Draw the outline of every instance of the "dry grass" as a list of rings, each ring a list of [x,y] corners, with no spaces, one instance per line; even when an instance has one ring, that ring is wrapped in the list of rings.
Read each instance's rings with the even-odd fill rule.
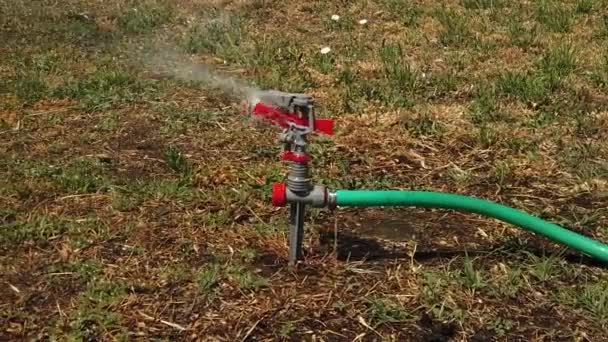
[[[608,69],[608,24],[604,24],[603,1],[542,2],[452,1],[445,7],[426,0],[404,4],[394,0],[350,2],[206,1],[171,2],[146,0],[125,2],[73,0],[69,6],[52,2],[0,4],[0,176],[0,338],[9,340],[45,338],[99,340],[133,339],[206,340],[494,340],[602,340],[607,325],[606,268],[544,239],[499,222],[468,214],[421,209],[316,211],[309,214],[305,264],[295,270],[286,268],[286,211],[270,207],[270,183],[282,179],[286,169],[278,158],[277,130],[247,120],[239,99],[198,84],[157,76],[143,63],[153,47],[171,44],[191,57],[260,87],[311,93],[318,100],[320,113],[337,119],[338,131],[333,140],[315,140],[313,147],[316,180],[333,188],[409,188],[456,192],[495,200],[543,217],[608,243],[608,145],[606,141]],[[325,58],[318,53],[324,45],[333,49]],[[333,242],[335,224],[339,232],[336,251]],[[330,21],[332,13],[342,16],[339,22]]]

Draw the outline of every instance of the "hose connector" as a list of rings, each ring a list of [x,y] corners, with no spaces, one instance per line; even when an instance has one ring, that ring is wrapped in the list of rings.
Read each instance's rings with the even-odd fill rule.
[[[284,206],[288,203],[300,203],[310,205],[313,207],[320,208],[327,207],[330,203],[330,192],[323,186],[316,185],[312,187],[312,190],[305,194],[297,193],[289,189],[285,183],[274,183],[272,187],[272,205],[278,207]]]

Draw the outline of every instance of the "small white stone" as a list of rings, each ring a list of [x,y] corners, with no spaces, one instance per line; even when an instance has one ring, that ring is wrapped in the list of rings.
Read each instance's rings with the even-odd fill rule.
[[[320,52],[322,53],[320,54],[326,54],[330,52],[332,50],[328,47],[323,47],[325,48],[322,48]]]
[[[357,22],[361,25],[363,25],[367,24],[368,20],[366,19],[362,19]]]
[[[335,14],[331,16],[331,20],[336,21],[338,21],[340,18],[340,16]]]

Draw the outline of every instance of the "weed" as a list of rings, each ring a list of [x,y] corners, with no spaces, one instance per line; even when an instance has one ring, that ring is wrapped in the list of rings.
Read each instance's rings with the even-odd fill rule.
[[[604,89],[608,89],[608,49],[603,54],[599,66],[595,67],[591,75],[591,79],[595,82],[596,85]]]
[[[384,68],[385,75],[392,85],[396,86],[401,90],[411,92],[415,89],[419,79],[419,73],[413,70],[411,66],[404,59],[402,46],[398,43],[384,43],[379,52],[379,56]]]
[[[238,51],[244,39],[245,35],[243,28],[243,20],[239,16],[226,13],[214,9],[207,12],[206,17],[202,20],[202,24],[198,24],[190,29],[185,40],[182,45],[186,52],[191,53],[208,53],[232,61],[239,60]]]
[[[479,127],[478,134],[478,140],[480,144],[483,148],[488,148],[494,146],[498,142],[499,138],[498,132],[493,126],[484,124]]]
[[[289,338],[290,336],[296,329],[295,323],[291,321],[287,321],[289,322],[284,322],[281,326],[279,332],[279,336],[283,337],[284,338]]]
[[[242,266],[238,265],[232,265],[228,270],[229,275],[235,280],[241,289],[247,289],[256,290],[261,287],[265,287],[267,284],[267,279],[253,273]]]
[[[552,123],[557,119],[557,115],[555,113],[547,111],[541,110],[540,112],[530,117],[527,123],[529,127],[534,128],[541,128],[546,126]]]
[[[240,252],[241,256],[246,262],[250,262],[256,259],[258,255],[258,252],[253,248],[245,248]]]
[[[443,300],[445,290],[447,285],[448,285],[446,277],[443,274],[435,272],[424,272],[423,276],[421,296],[422,300],[428,305],[434,305],[442,302]]]
[[[71,268],[77,273],[80,279],[84,282],[88,283],[96,279],[97,276],[100,275],[103,269],[102,265],[98,262],[94,260],[81,260],[83,261],[78,261],[73,264]]]
[[[442,44],[447,45],[463,45],[471,36],[469,29],[467,18],[463,15],[453,10],[443,7],[435,12],[435,16],[443,26],[443,30],[440,34],[439,39]]]
[[[63,41],[79,46],[89,46],[103,41],[107,41],[108,38],[111,38],[111,34],[103,34],[99,31],[97,26],[94,21],[78,19],[74,18],[58,29],[59,33],[62,34]]]
[[[469,116],[472,122],[478,124],[484,124],[490,122],[497,121],[503,118],[505,116],[499,111],[498,106],[496,92],[493,84],[482,84],[477,87],[476,95],[469,110]]]
[[[528,49],[534,46],[538,43],[540,39],[539,34],[540,34],[537,26],[533,26],[530,28],[526,28],[519,18],[514,16],[508,19],[508,33],[511,43],[523,49]]]
[[[110,114],[106,116],[101,120],[99,124],[94,127],[103,132],[115,132],[118,128],[120,124],[120,122],[119,117],[117,113],[110,113]]]
[[[216,264],[210,264],[198,272],[196,277],[196,281],[198,286],[199,293],[203,295],[208,296],[212,295],[216,290],[221,278],[221,272],[220,265]]]
[[[464,262],[463,269],[460,274],[459,279],[461,283],[465,286],[470,289],[479,289],[485,287],[485,282],[482,277],[480,272],[474,268],[472,260],[466,255]]]
[[[109,185],[103,176],[107,166],[101,162],[86,160],[77,160],[60,169],[60,172],[54,175],[55,182],[68,192],[83,193],[89,193],[107,190]]]
[[[519,292],[522,285],[522,270],[518,267],[513,268],[506,266],[506,273],[503,277],[497,278],[496,291],[499,296],[505,296],[508,298],[515,298]]]
[[[119,189],[114,189],[112,192],[112,209],[123,212],[127,212],[132,210],[142,204],[143,200],[139,194],[135,193],[122,191]]]
[[[551,94],[551,89],[547,79],[542,76],[544,75],[532,75],[525,73],[520,73],[510,72],[500,76],[497,80],[496,85],[498,91],[503,94],[513,95],[526,103],[540,103],[546,101]]]
[[[576,135],[583,138],[591,138],[601,133],[601,125],[598,121],[597,117],[589,113],[582,112],[574,115],[575,124],[574,125]]]
[[[105,307],[119,304],[122,299],[126,296],[128,287],[127,284],[120,281],[115,281],[101,280],[90,285],[82,295],[81,299],[83,303],[99,307]]]
[[[608,165],[598,160],[598,156],[604,155],[600,146],[600,144],[595,143],[592,141],[570,144],[562,149],[563,151],[560,156],[560,161],[567,167],[575,172],[580,177],[584,179],[590,179],[598,177],[605,177],[608,173]]]
[[[99,339],[103,333],[109,330],[120,330],[120,324],[123,317],[119,314],[112,312],[112,308],[120,303],[127,294],[127,288],[126,284],[119,281],[113,281],[103,280],[91,284],[81,296],[79,308],[71,316],[70,326],[74,335],[79,339]]]
[[[368,314],[373,325],[376,326],[387,323],[396,323],[405,321],[412,317],[412,316],[408,310],[402,306],[394,303],[388,299],[380,298],[367,299]]]
[[[428,83],[432,89],[430,96],[435,97],[445,95],[457,90],[459,84],[462,80],[456,73],[452,72],[447,72],[445,73],[437,74],[429,76]]]
[[[124,14],[118,18],[118,25],[124,32],[138,34],[150,32],[152,30],[169,21],[171,14],[171,8],[168,6],[163,6],[160,4],[155,3],[150,5],[131,8]]]
[[[74,313],[71,316],[69,337],[75,340],[91,341],[100,339],[106,331],[120,329],[122,321],[122,315],[107,310],[96,308],[84,308],[78,310]]]
[[[412,119],[404,119],[406,128],[416,136],[435,136],[441,134],[444,128],[441,123],[430,115],[425,113],[417,116]]]
[[[608,284],[604,282],[587,284],[583,287],[582,291],[578,291],[577,298],[579,306],[588,312],[604,326],[608,326]]]
[[[69,224],[66,222],[56,217],[50,216],[35,216],[27,221],[23,222],[17,220],[5,225],[0,226],[2,230],[2,234],[0,234],[0,245],[6,247],[30,240],[37,241],[46,241],[55,237],[69,230]]]
[[[191,170],[191,167],[183,155],[178,149],[173,146],[167,146],[163,151],[163,156],[168,166],[174,171],[186,176],[190,174]]]
[[[313,60],[313,63],[316,69],[320,71],[320,72],[324,74],[328,74],[333,70],[334,60],[333,56],[332,55],[328,53],[329,54],[317,54]]]
[[[505,1],[503,0],[463,0],[462,5],[467,9],[481,10],[484,9],[494,9],[502,7],[506,5]]]
[[[575,11],[576,13],[581,14],[588,14],[592,12],[594,5],[594,0],[578,0],[576,4]]]
[[[462,186],[466,186],[467,185],[471,182],[473,175],[468,171],[462,169],[456,166],[455,166],[447,170],[447,172],[448,176],[456,183]]]
[[[402,25],[410,27],[416,25],[419,18],[422,15],[423,11],[420,7],[412,3],[406,3],[400,0],[383,0],[383,4],[396,20],[400,22]]]
[[[536,10],[536,20],[554,32],[562,33],[566,33],[570,31],[572,23],[572,15],[567,7],[559,3],[546,0],[543,0],[538,3]]]
[[[546,257],[539,257],[530,253],[526,253],[530,261],[529,264],[529,273],[540,282],[544,282],[550,279],[558,270],[559,265],[559,261],[558,257],[553,255]]]
[[[489,329],[493,331],[496,335],[498,337],[503,337],[507,333],[513,328],[514,324],[511,320],[501,318],[497,318],[492,320],[488,323],[488,325]]]
[[[508,161],[501,161],[496,165],[494,166],[491,172],[491,178],[490,176],[491,181],[496,183],[501,186],[505,186],[506,183],[511,173],[511,169]]]
[[[147,196],[157,199],[170,200],[176,200],[184,203],[188,203],[200,197],[202,194],[190,188],[190,180],[181,178],[177,180],[169,180],[163,179],[155,180],[141,184],[142,186],[142,193]]]
[[[106,109],[110,109],[117,104],[134,102],[141,98],[146,92],[154,90],[152,86],[136,79],[133,75],[123,72],[113,70],[111,71],[99,71],[85,79],[70,83],[58,88],[53,91],[53,95],[60,98],[66,98],[75,99],[80,101],[83,109],[92,112]]]
[[[49,268],[49,273],[62,272],[71,272],[75,273],[78,277],[80,281],[86,284],[96,280],[98,276],[102,273],[103,269],[102,265],[98,262],[92,259],[86,259],[84,260],[79,260],[68,264],[64,264],[57,266],[53,266]]]
[[[14,92],[14,94],[27,104],[30,104],[35,102],[46,97],[48,94],[49,89],[45,82],[37,75],[33,73],[29,73],[23,75],[17,79],[12,81],[8,81],[8,89]]]
[[[330,30],[339,31],[351,31],[354,29],[355,25],[354,21],[351,18],[347,17],[342,17],[337,21],[331,19],[326,17],[323,21],[324,26]]]
[[[555,89],[562,79],[571,73],[576,68],[576,58],[574,54],[574,50],[572,46],[565,44],[563,44],[552,48],[543,56],[540,62],[540,67],[545,76],[548,81],[551,88]]]

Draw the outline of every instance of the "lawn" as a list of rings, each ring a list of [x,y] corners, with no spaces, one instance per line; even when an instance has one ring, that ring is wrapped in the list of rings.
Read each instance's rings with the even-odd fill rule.
[[[314,210],[308,213],[304,262],[293,269],[287,265],[287,208],[273,208],[269,197],[272,183],[283,180],[288,168],[280,159],[279,130],[250,118],[243,103],[252,88],[308,93],[316,99],[318,116],[335,118],[336,136],[311,139],[314,181],[334,189],[413,189],[451,192],[484,198],[517,208],[608,244],[608,2],[604,0],[548,1],[467,0],[439,2],[423,0],[289,1],[267,0],[235,1],[108,0],[26,1],[0,1],[0,340],[139,340],[482,341],[598,341],[606,338],[608,323],[608,267],[515,226],[472,214],[416,208]]]

